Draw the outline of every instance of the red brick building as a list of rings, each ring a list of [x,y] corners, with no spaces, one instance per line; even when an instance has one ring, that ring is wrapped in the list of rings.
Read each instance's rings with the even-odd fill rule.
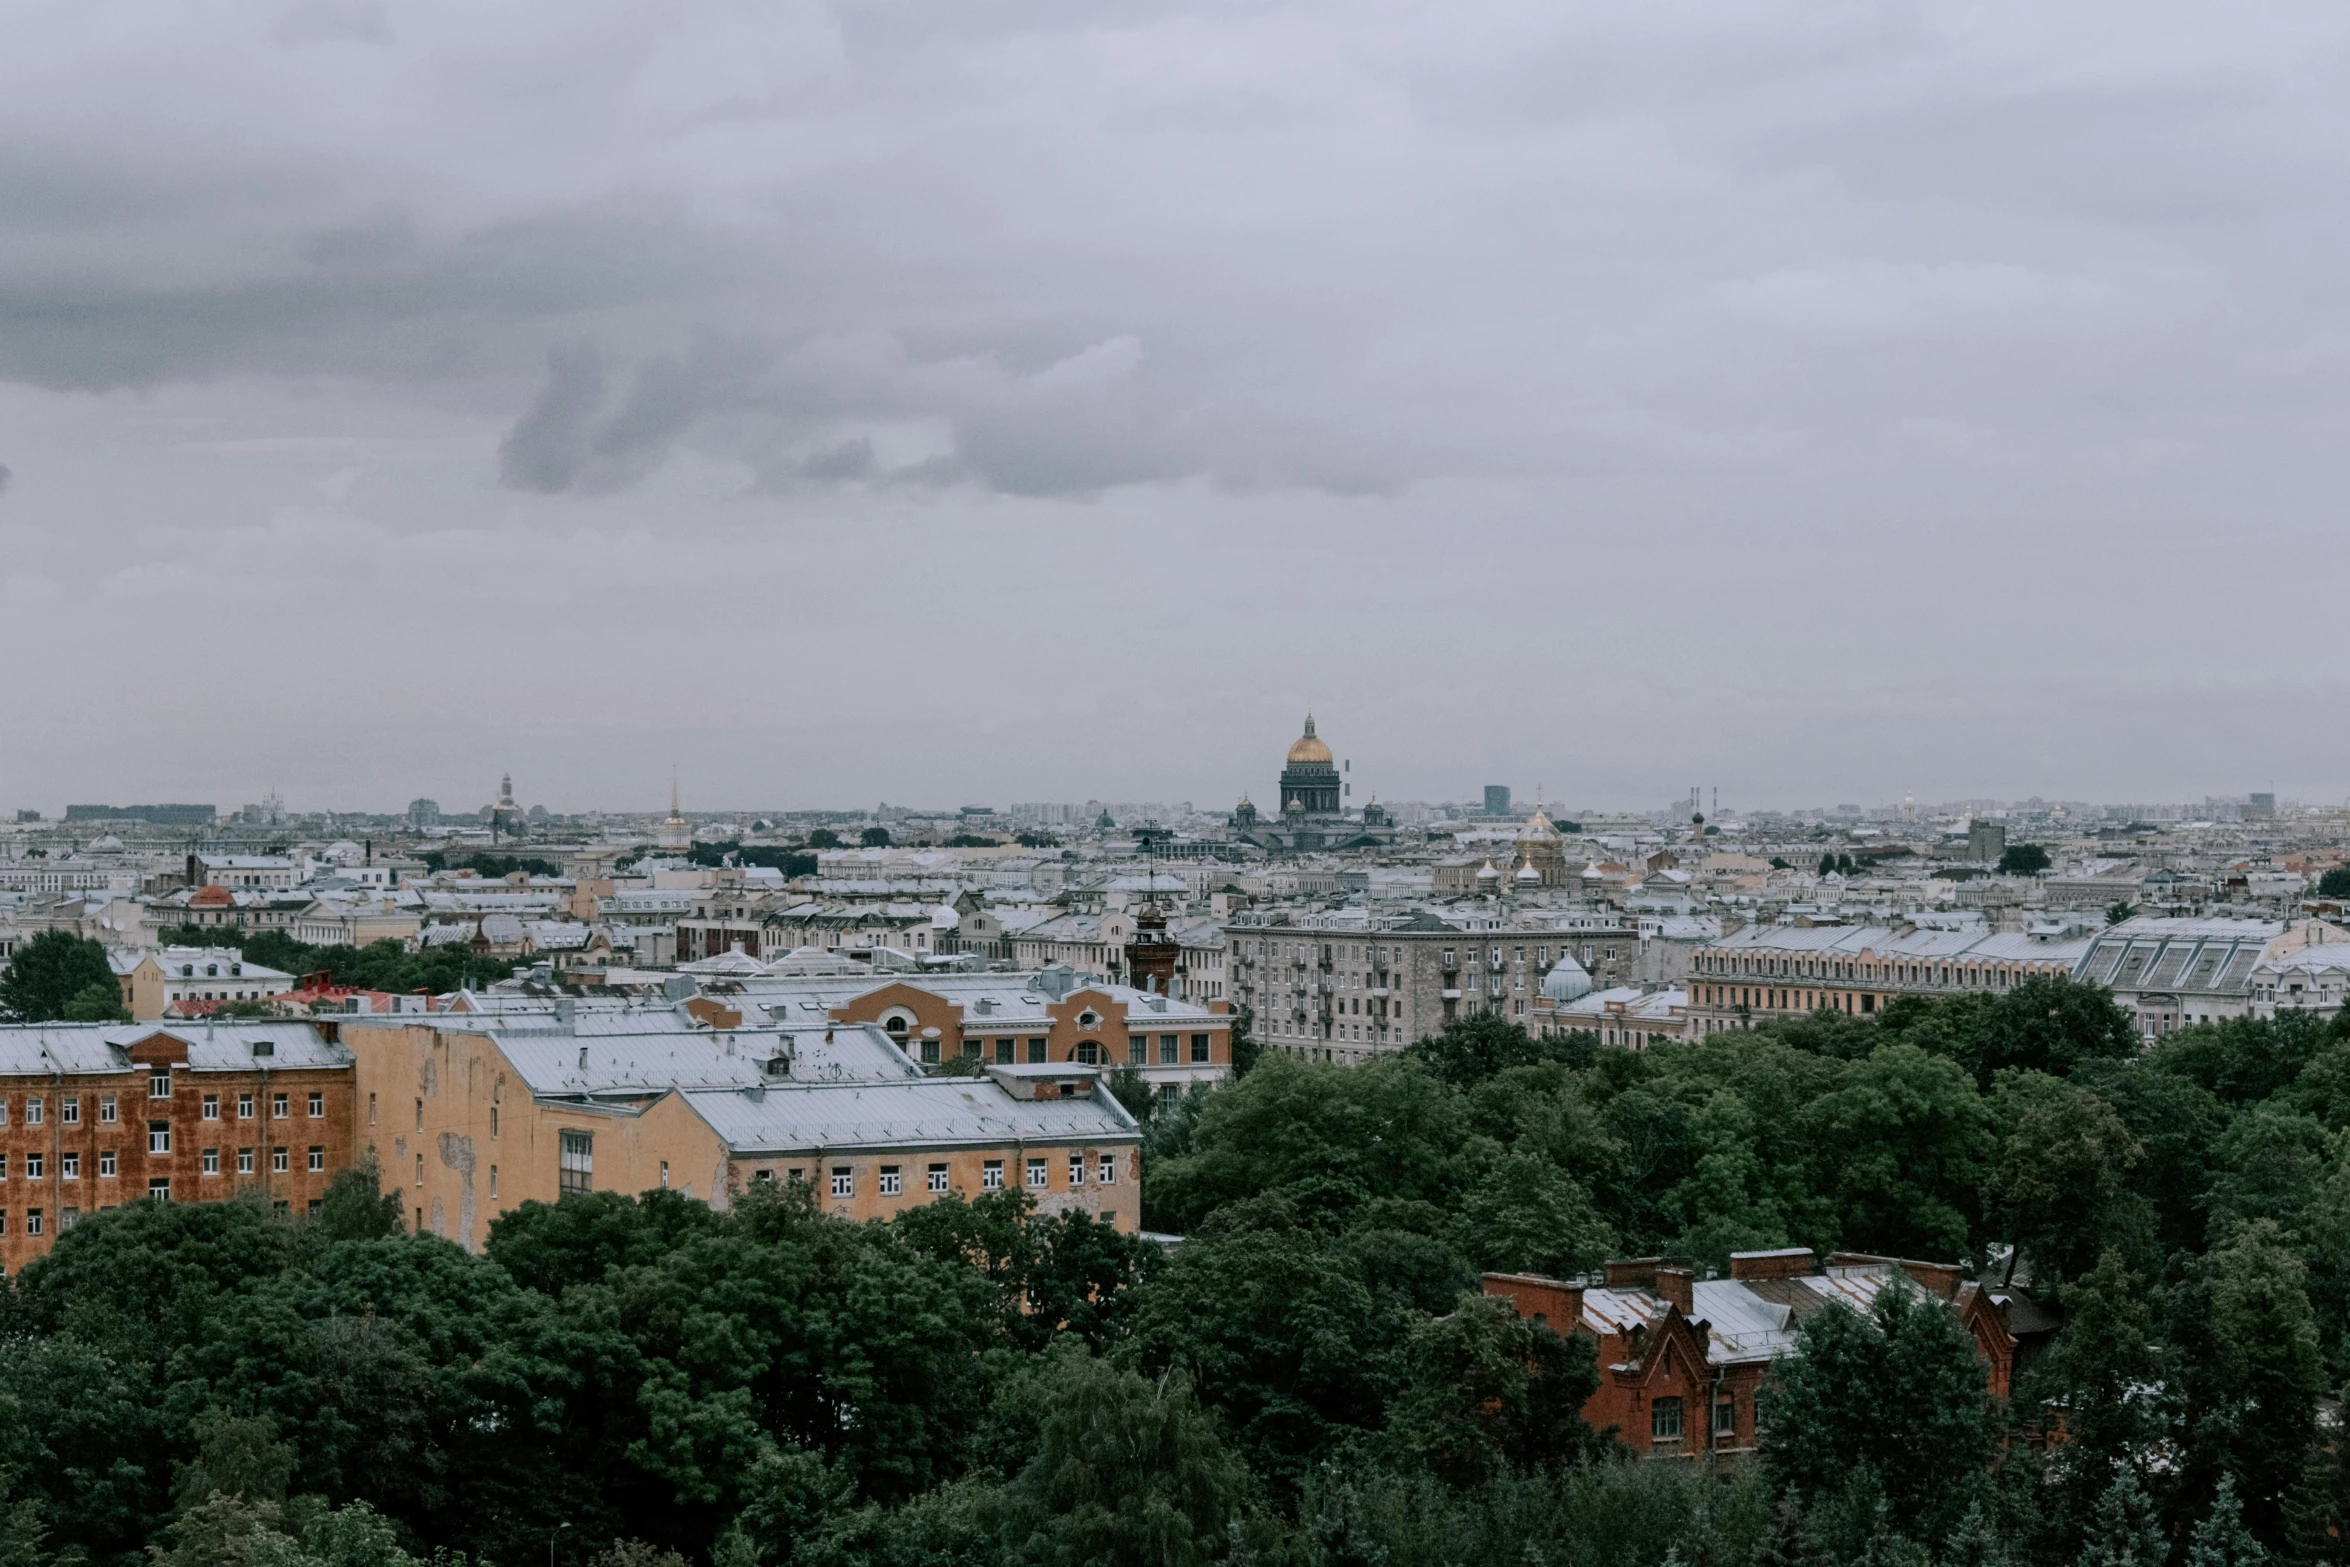
[[[282,1212],[313,1212],[334,1175],[353,1160],[355,1075],[351,1055],[331,1035],[332,1024],[241,1020],[216,1023],[53,1024],[0,1026],[0,1266],[11,1274],[47,1249],[84,1214],[139,1200],[219,1201],[248,1190]]]
[[[1837,1303],[1865,1314],[1885,1288],[1917,1288],[1957,1309],[1986,1362],[1988,1384],[1995,1397],[2006,1398],[2022,1365],[2052,1334],[2057,1324],[2020,1291],[1967,1279],[1956,1266],[1846,1253],[1831,1254],[1824,1267],[1809,1249],[1733,1253],[1728,1280],[1697,1280],[1688,1264],[1656,1257],[1611,1261],[1598,1282],[1485,1274],[1484,1291],[1511,1300],[1519,1315],[1565,1331],[1582,1331],[1595,1338],[1601,1385],[1583,1409],[1584,1420],[1647,1457],[1731,1457],[1756,1446],[1756,1399],[1772,1361],[1795,1350],[1803,1320]]]

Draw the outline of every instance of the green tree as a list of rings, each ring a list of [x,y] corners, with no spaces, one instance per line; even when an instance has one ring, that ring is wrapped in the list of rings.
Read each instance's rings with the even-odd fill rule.
[[[2185,1559],[2186,1567],[2262,1567],[2269,1554],[2243,1525],[2241,1506],[2231,1479],[2222,1478],[2209,1513],[2195,1527]]]
[[[1511,1472],[1554,1469],[1595,1455],[1603,1445],[1579,1414],[1600,1383],[1589,1337],[1575,1332],[1567,1336],[1521,1319],[1506,1300],[1473,1292],[1462,1296],[1450,1314],[1417,1323],[1406,1351],[1409,1380],[1390,1409],[1388,1440],[1414,1463],[1454,1485],[1480,1484]]]
[[[1496,1160],[1462,1200],[1455,1231],[1455,1246],[1482,1268],[1563,1276],[1597,1267],[1614,1249],[1614,1234],[1581,1184],[1554,1164],[1529,1152],[1517,1151]]]
[[[1966,1252],[1983,1178],[1992,1150],[1986,1111],[1960,1068],[1907,1044],[1889,1044],[1849,1068],[1838,1088],[1812,1101],[1802,1113],[1816,1188],[1832,1206],[1842,1245],[1901,1256],[1953,1258]]]
[[[2331,898],[2350,897],[2350,866],[2335,866],[2325,871],[2318,879],[2317,890],[2320,896]]]
[[[1285,1489],[1294,1488],[1309,1469],[1354,1435],[1378,1428],[1396,1376],[1390,1359],[1401,1334],[1391,1312],[1382,1312],[1347,1258],[1310,1231],[1276,1226],[1223,1234],[1210,1227],[1195,1231],[1144,1295],[1123,1358],[1152,1377],[1176,1369],[1189,1373],[1199,1397],[1229,1420],[1236,1444],[1256,1474]]]
[[[863,847],[871,848],[878,847],[890,847],[892,839],[888,829],[878,826],[864,828],[860,835],[860,842]]]
[[[2154,1220],[2150,1204],[2130,1189],[2129,1178],[2145,1152],[2114,1108],[2093,1093],[2038,1074],[2016,1074],[2007,1079],[2002,1105],[2010,1124],[1992,1178],[1996,1222],[2031,1263],[2033,1281],[2050,1289],[2090,1268],[2107,1248],[2120,1247],[2130,1256],[2143,1256],[2152,1249]]]
[[[842,841],[838,834],[829,828],[817,828],[810,832],[807,841],[809,848],[813,850],[828,850],[842,848]]]
[[[1010,1560],[1048,1567],[1185,1567],[1227,1559],[1250,1528],[1252,1485],[1247,1469],[1223,1446],[1211,1417],[1194,1399],[1186,1376],[1173,1371],[1154,1382],[1086,1355],[1061,1357],[1043,1405],[1035,1452],[982,1515],[989,1519]]]
[[[2125,901],[2117,901],[2107,906],[2104,917],[2108,926],[2117,925],[2131,918],[2136,912],[2132,905]]]
[[[2049,1350],[2029,1366],[2012,1407],[2019,1413],[2053,1408],[2062,1422],[2066,1438],[2049,1452],[2045,1517],[2050,1534],[2067,1542],[2085,1538],[2091,1516],[2117,1472],[2154,1465],[2174,1445],[2178,1432],[2178,1400],[2144,1280],[2127,1270],[2121,1252],[2108,1249],[2094,1266],[2060,1289],[2065,1323]]]
[[[2187,1403],[2184,1418],[2188,1444],[2180,1500],[2210,1495],[2222,1475],[2234,1476],[2247,1527],[2265,1544],[2283,1543],[2285,1499],[2305,1473],[2316,1434],[2316,1402],[2323,1385],[2323,1361],[2303,1263],[2285,1243],[2274,1220],[2261,1219],[2235,1227],[2210,1253],[2194,1262],[2170,1293],[2170,1339],[2177,1349]]]
[[[355,1164],[337,1173],[329,1183],[315,1224],[321,1235],[336,1240],[370,1240],[397,1236],[404,1229],[401,1197],[381,1191],[380,1172],[373,1148],[368,1149]]]
[[[110,978],[105,981],[90,984],[79,991],[67,1001],[60,1015],[62,1020],[72,1022],[128,1022],[132,1020],[129,1010],[123,1003],[118,985]]]
[[[2037,875],[2051,868],[2051,860],[2045,848],[2035,844],[2013,844],[2006,847],[1996,868],[2001,875],[2021,876]]]
[[[2153,1504],[2132,1468],[2119,1471],[2101,1498],[2079,1561],[2082,1567],[2161,1567],[2170,1550]]]
[[[1994,1450],[1994,1421],[1982,1369],[1972,1339],[1947,1306],[1910,1287],[1882,1289],[1868,1317],[1839,1306],[1815,1313],[1802,1325],[1796,1354],[1776,1364],[1766,1390],[1761,1455],[1774,1478],[1806,1498],[1825,1498],[1844,1490],[1856,1474],[1872,1475],[1890,1512],[1923,1539],[1945,1538],[1959,1523]]]
[[[0,973],[0,1013],[16,1022],[41,1022],[66,1018],[69,1006],[86,999],[85,993],[102,986],[112,997],[119,998],[119,989],[104,945],[56,928],[42,931],[18,947],[6,970]]]

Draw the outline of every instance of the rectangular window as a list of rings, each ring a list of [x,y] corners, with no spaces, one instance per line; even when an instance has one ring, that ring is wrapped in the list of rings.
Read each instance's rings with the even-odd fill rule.
[[[44,1117],[44,1100],[36,1096],[28,1096],[26,1102],[25,1121],[28,1126],[42,1124]]]
[[[1179,1059],[1177,1051],[1178,1036],[1166,1035],[1159,1038],[1159,1059],[1162,1064],[1176,1064]]]
[[[998,1190],[1004,1186],[1004,1162],[1000,1160],[987,1160],[983,1166],[983,1190]]]
[[[1651,1431],[1653,1442],[1679,1441],[1683,1433],[1683,1406],[1680,1397],[1659,1397],[1652,1402]]]
[[[238,1174],[247,1175],[255,1173],[255,1150],[249,1147],[238,1149],[236,1157],[236,1170]]]
[[[169,1154],[171,1147],[171,1132],[170,1123],[163,1121],[150,1121],[148,1125],[149,1154]]]
[[[316,1119],[324,1117],[324,1093],[319,1091],[313,1091],[307,1095],[307,1118]]]
[[[169,1065],[158,1065],[151,1068],[150,1075],[150,1097],[169,1097],[172,1091],[172,1073]]]
[[[38,1153],[30,1153],[25,1156],[26,1178],[37,1181],[43,1178],[45,1171],[45,1155]]]
[[[150,1200],[168,1202],[171,1197],[171,1185],[168,1177],[153,1177],[148,1182],[148,1195]]]
[[[1097,1182],[1102,1185],[1110,1185],[1115,1183],[1116,1175],[1116,1165],[1115,1156],[1110,1154],[1099,1155],[1097,1163]]]
[[[76,1152],[66,1152],[61,1155],[61,1178],[65,1180],[78,1180],[80,1176],[80,1154]]]
[[[948,1188],[948,1166],[944,1164],[932,1164],[927,1167],[926,1176],[926,1190],[934,1195],[946,1192]]]
[[[61,1122],[67,1125],[79,1125],[81,1118],[80,1113],[81,1103],[77,1095],[60,1100]]]
[[[367,1125],[372,1126],[376,1125],[376,1115],[377,1111],[376,1096],[372,1091],[368,1097],[368,1104]],[[495,1136],[495,1110],[493,1106],[492,1115],[492,1135]]]
[[[1713,1434],[1718,1437],[1735,1437],[1737,1429],[1735,1402],[1721,1399],[1713,1404]]]
[[[117,1173],[117,1155],[112,1149],[101,1151],[98,1156],[98,1175],[102,1178],[114,1177]]]
[[[1074,1153],[1069,1156],[1068,1184],[1073,1188],[1085,1184],[1085,1160],[1082,1154]]]
[[[31,1208],[26,1211],[26,1233],[30,1236],[39,1236],[44,1232],[43,1209]]]
[[[900,1166],[882,1166],[879,1177],[880,1195],[887,1197],[894,1197],[902,1194],[902,1178]]]
[[[221,1168],[219,1148],[205,1148],[201,1153],[202,1173],[209,1175],[218,1175]]]
[[[493,1104],[489,1110],[490,1134],[492,1140],[497,1140],[500,1135],[500,1108]]]
[[[99,1106],[99,1120],[101,1124],[114,1124],[118,1117],[116,1096],[112,1094],[100,1095]],[[0,1121],[4,1121],[4,1115],[0,1115]]]
[[[854,1196],[854,1182],[853,1167],[833,1167],[830,1179],[830,1195],[835,1198],[848,1198]]]
[[[215,1094],[205,1094],[202,1099],[201,1118],[206,1121],[217,1121],[220,1117],[219,1095]]]
[[[1032,1157],[1027,1160],[1026,1171],[1026,1183],[1028,1188],[1034,1190],[1046,1189],[1048,1182],[1048,1163],[1044,1157]]]
[[[59,1216],[59,1227],[61,1232],[71,1230],[78,1221],[79,1212],[77,1208],[69,1206],[61,1209]]]
[[[1148,1036],[1136,1035],[1129,1038],[1129,1063],[1138,1066],[1147,1064],[1148,1056]]]
[[[243,1120],[253,1119],[255,1114],[255,1095],[249,1092],[238,1094],[238,1119]]]
[[[7,1110],[8,1102],[4,1096],[0,1096],[0,1125],[7,1125]]]
[[[1192,1063],[1207,1063],[1210,1059],[1210,1034],[1193,1034],[1190,1041]]]
[[[1029,1064],[1044,1064],[1047,1060],[1047,1040],[1040,1038],[1032,1038],[1027,1041],[1027,1053]]]
[[[314,1145],[308,1149],[307,1169],[313,1173],[322,1173],[325,1167],[324,1146]],[[665,1175],[667,1165],[663,1165]],[[663,1184],[667,1184],[665,1178]]]
[[[275,1093],[271,1099],[271,1116],[275,1119],[287,1119],[290,1113],[289,1107],[290,1095],[286,1093]]]
[[[424,1156],[420,1153],[415,1156],[415,1179],[414,1184],[418,1187],[423,1187],[425,1179],[425,1163]]]
[[[273,1173],[287,1173],[290,1169],[290,1150],[282,1146],[271,1149],[271,1166]]]
[[[566,1130],[560,1133],[559,1170],[559,1193],[592,1191],[592,1133]],[[419,1155],[419,1181],[421,1185],[422,1159]]]
[[[1014,1064],[1015,1044],[1012,1039],[1006,1038],[996,1042],[995,1059],[998,1064]]]

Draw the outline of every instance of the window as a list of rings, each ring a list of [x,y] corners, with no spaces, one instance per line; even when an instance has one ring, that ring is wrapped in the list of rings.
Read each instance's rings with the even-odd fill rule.
[[[255,1095],[249,1092],[238,1094],[238,1119],[243,1120],[253,1119],[255,1114]]]
[[[309,1200],[306,1206],[306,1214],[314,1218],[323,1211],[323,1199],[314,1198]]]
[[[81,1157],[78,1152],[66,1152],[61,1155],[61,1178],[65,1180],[78,1180],[80,1176],[80,1163]]]
[[[593,1188],[593,1146],[591,1133],[564,1129],[559,1137],[559,1194],[590,1192]],[[419,1181],[421,1185],[422,1159],[419,1155]]]
[[[323,1118],[325,1095],[320,1091],[313,1091],[307,1095],[307,1117],[313,1119]]]
[[[99,1120],[101,1124],[113,1124],[118,1120],[117,1099],[113,1094],[100,1095],[99,1106]],[[4,1115],[0,1115],[0,1121],[4,1121]]]
[[[941,1163],[929,1164],[926,1173],[926,1190],[935,1195],[948,1191],[948,1165]]]
[[[1206,1034],[1193,1034],[1190,1041],[1191,1059],[1193,1063],[1207,1063],[1210,1059],[1210,1036]]]
[[[61,1232],[72,1229],[78,1221],[79,1209],[69,1206],[61,1209],[59,1216],[59,1227]]]
[[[1043,1157],[1032,1157],[1027,1160],[1026,1171],[1026,1182],[1028,1189],[1041,1190],[1046,1188],[1048,1183],[1048,1169],[1047,1160]]]
[[[0,1096],[0,1125],[5,1125],[7,1121],[7,1101],[4,1096]]]
[[[1004,1186],[1004,1160],[987,1160],[983,1166],[983,1190],[998,1190]]]
[[[117,1155],[112,1149],[101,1151],[98,1156],[98,1174],[100,1178],[111,1178],[117,1175]]]
[[[415,1156],[415,1179],[414,1184],[419,1187],[424,1186],[425,1176],[425,1163],[424,1156],[420,1153]]]
[[[215,1094],[205,1094],[202,1099],[201,1118],[206,1121],[217,1121],[220,1117],[219,1095]]]
[[[255,1150],[249,1147],[238,1149],[236,1157],[236,1172],[242,1175],[249,1175],[255,1173]]]
[[[290,1169],[290,1149],[282,1146],[271,1149],[271,1168],[274,1173],[287,1173]]]
[[[171,1148],[171,1129],[168,1122],[151,1120],[148,1124],[148,1144],[150,1154],[168,1154]]]
[[[1101,1154],[1097,1162],[1097,1182],[1103,1186],[1115,1184],[1116,1174],[1116,1165],[1115,1156],[1110,1154]]]
[[[424,1101],[420,1098],[414,1101],[415,1109],[416,1131],[420,1133],[424,1131]]]
[[[38,1236],[44,1232],[43,1209],[31,1208],[26,1212],[26,1233],[30,1236]]]
[[[499,1187],[498,1165],[492,1164],[489,1170],[489,1195],[493,1198],[498,1197]],[[771,1179],[771,1172],[761,1170],[760,1177],[764,1179]]]
[[[1130,1037],[1129,1046],[1129,1063],[1138,1066],[1148,1063],[1148,1037],[1138,1035]]]
[[[1086,1064],[1100,1064],[1102,1055],[1101,1047],[1097,1041],[1090,1039],[1080,1041],[1076,1051],[1076,1061]]]
[[[1175,1064],[1178,1060],[1178,1035],[1161,1035],[1159,1042],[1159,1059],[1162,1064]]]
[[[282,1092],[271,1095],[271,1116],[275,1119],[284,1119],[290,1116],[289,1104],[291,1095]]]
[[[880,1195],[887,1197],[894,1197],[902,1194],[902,1178],[900,1166],[882,1166],[879,1177]]]
[[[1014,1060],[1015,1046],[1013,1039],[1005,1038],[996,1042],[995,1059],[998,1064],[1012,1064]]]
[[[29,1096],[26,1101],[25,1123],[29,1126],[42,1124],[44,1117],[44,1102],[42,1098]]]
[[[1682,1400],[1678,1397],[1661,1397],[1653,1400],[1651,1412],[1651,1439],[1658,1442],[1679,1441],[1683,1435],[1682,1414]]]
[[[1028,1061],[1033,1064],[1041,1064],[1047,1061],[1047,1040],[1040,1038],[1032,1038],[1027,1041],[1027,1051]]]
[[[314,1145],[308,1149],[307,1160],[307,1171],[314,1173],[321,1173],[325,1170],[324,1146]],[[664,1178],[663,1183],[666,1187],[666,1163],[663,1167]]]
[[[1074,1153],[1069,1156],[1069,1168],[1068,1183],[1072,1188],[1085,1184],[1085,1159],[1081,1153]]]
[[[172,1073],[169,1065],[164,1064],[150,1067],[150,1097],[169,1097],[172,1090]]]
[[[854,1196],[854,1182],[853,1167],[833,1167],[830,1180],[830,1195],[835,1198],[849,1198]]]
[[[148,1196],[151,1201],[169,1202],[171,1195],[171,1185],[168,1177],[153,1177],[148,1182]]]
[[[64,1098],[60,1102],[61,1121],[68,1125],[75,1125],[80,1123],[81,1100],[77,1096]]]
[[[26,1178],[37,1181],[43,1178],[45,1171],[45,1155],[38,1153],[28,1153],[25,1157]]]
[[[376,1095],[371,1092],[368,1097],[368,1111],[367,1124],[373,1127],[376,1123]],[[495,1110],[493,1107],[492,1116],[493,1138],[495,1135]]]
[[[206,1175],[216,1175],[220,1173],[220,1150],[216,1148],[205,1148],[201,1154],[201,1163],[202,1173]]]
[[[1735,1437],[1737,1431],[1736,1406],[1732,1400],[1718,1400],[1713,1405],[1713,1417],[1712,1432],[1717,1437]]]

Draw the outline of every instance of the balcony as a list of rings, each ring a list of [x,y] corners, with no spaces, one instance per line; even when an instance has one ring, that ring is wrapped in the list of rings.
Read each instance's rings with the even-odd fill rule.
[[[1462,990],[1455,988],[1445,988],[1440,993],[1441,998],[1446,1001],[1456,1001],[1462,998]]]

